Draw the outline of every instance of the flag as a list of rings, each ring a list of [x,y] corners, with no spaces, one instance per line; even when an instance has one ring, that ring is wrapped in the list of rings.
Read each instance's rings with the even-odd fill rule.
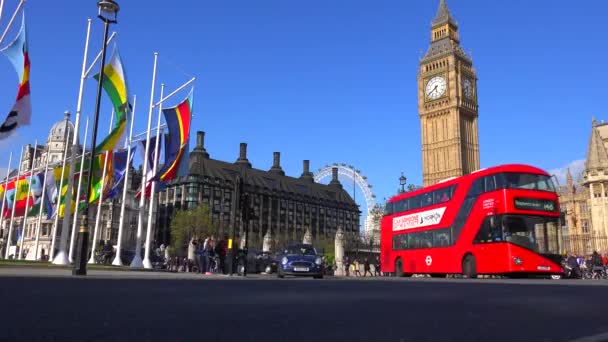
[[[128,91],[125,71],[117,48],[115,48],[112,56],[109,62],[104,66],[104,76],[102,85],[106,93],[109,97],[113,105],[115,114],[114,122],[114,127],[110,133],[96,148],[96,152],[99,153],[102,151],[114,150],[119,142],[123,140],[126,131],[127,121],[130,120],[129,115],[131,107],[128,101]],[[98,81],[100,73],[93,76]]]
[[[106,197],[107,192],[109,191],[112,180],[112,167],[113,151],[107,151],[96,156],[93,160],[93,171],[92,176],[93,178],[91,186],[90,191],[89,203],[95,203],[101,196],[102,200]],[[105,178],[104,182],[102,183],[103,175],[104,162],[106,163]],[[106,161],[106,155],[108,155],[107,162]],[[102,185],[103,183],[103,195],[102,192]]]
[[[39,211],[39,206],[43,203],[42,194],[42,187],[44,180],[44,173],[41,172],[35,175],[31,178],[30,191],[30,205],[28,215],[31,213],[37,214]]]
[[[158,163],[158,156],[161,154],[155,154],[155,149],[156,139],[155,135],[150,137],[150,142],[148,154],[148,159],[147,157],[148,162],[147,171],[145,179],[145,191],[146,197],[150,196],[151,185],[151,181],[152,181],[154,177],[153,168],[155,159]],[[138,143],[142,157],[145,161],[145,140],[143,140]],[[141,190],[136,194],[136,198],[139,198],[141,195]],[[163,136],[160,134],[159,138]],[[159,140],[159,147],[161,142]]]
[[[28,209],[31,209],[38,197],[40,197],[42,188],[37,176],[32,177],[29,175],[23,175],[5,184],[0,184],[0,198],[4,197],[4,192],[6,192],[6,203],[4,213],[2,213],[2,217],[9,217],[13,208],[13,204],[16,200],[15,207],[15,216],[23,216]],[[30,198],[29,205],[27,202],[28,196]]]
[[[187,98],[177,106],[169,108],[163,110],[168,129],[169,140],[166,144],[165,159],[162,169],[155,175],[157,181],[164,182],[174,179],[178,173],[180,162],[187,147],[186,146],[189,139],[190,130],[191,114],[192,93],[191,91]]]
[[[128,153],[127,149],[118,151],[114,153],[113,170],[113,180],[114,178],[113,184],[110,190],[108,191],[107,198],[110,199],[114,198],[120,193],[121,187],[127,168],[131,167],[131,165],[136,147],[135,146],[132,150],[127,162]]]
[[[30,63],[26,36],[25,15],[24,13],[20,31],[15,40],[1,51],[10,61],[17,72],[20,83],[19,83],[16,101],[4,122],[0,126],[0,140],[7,138],[21,126],[30,124],[32,109],[30,95]]]
[[[37,193],[41,189],[34,180],[30,189],[30,175],[23,175],[5,184],[0,184],[0,196],[3,196],[3,193],[6,192],[6,202],[4,213],[1,214],[5,218],[10,217],[14,204],[15,211],[14,216],[18,217],[24,215],[28,209],[33,205],[32,194],[33,192]],[[30,196],[30,201],[28,206],[27,199]],[[33,176],[32,180],[36,179],[34,177]],[[36,185],[36,189],[33,188]]]

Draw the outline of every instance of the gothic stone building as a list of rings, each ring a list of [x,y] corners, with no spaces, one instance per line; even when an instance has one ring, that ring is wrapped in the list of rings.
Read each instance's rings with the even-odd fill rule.
[[[439,8],[431,28],[431,44],[425,55],[421,60],[418,75],[418,93],[421,128],[423,171],[423,185],[428,186],[450,177],[461,176],[479,169],[478,113],[477,82],[476,72],[472,65],[472,59],[463,50],[460,44],[458,25],[450,13],[445,0],[441,0]]]
[[[608,252],[608,123],[597,123],[595,118],[592,122],[591,135],[589,141],[584,170],[582,176],[578,181],[578,188],[569,170],[567,176],[567,184],[560,192],[560,204],[565,215],[565,224],[568,229],[570,251],[579,254],[589,254],[595,251]]]
[[[305,232],[309,228],[314,237],[325,233],[333,238],[338,227],[342,227],[346,232],[359,232],[359,208],[339,182],[337,169],[334,169],[332,180],[328,185],[315,183],[313,175],[309,170],[309,160],[303,161],[303,173],[298,178],[287,176],[281,168],[279,152],[275,152],[273,165],[268,171],[253,168],[247,158],[246,143],[241,143],[239,157],[234,163],[211,159],[204,146],[204,132],[197,132],[197,145],[190,154],[189,167],[189,174],[172,181],[159,195],[159,208],[156,238],[156,244],[170,244],[170,221],[173,214],[178,210],[190,209],[202,203],[210,208],[213,223],[217,225],[220,234],[228,233],[233,226],[238,236],[244,236],[242,220],[240,214],[236,212],[235,183],[237,176],[241,176],[244,184],[243,192],[249,194],[253,199],[256,214],[250,225],[250,240],[261,241],[268,231],[275,240],[280,238],[284,241],[301,240]]]

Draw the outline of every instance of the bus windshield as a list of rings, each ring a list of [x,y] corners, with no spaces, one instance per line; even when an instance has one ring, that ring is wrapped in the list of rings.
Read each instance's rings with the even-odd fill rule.
[[[505,215],[502,220],[502,229],[505,241],[512,243],[531,250],[537,253],[556,254],[560,254],[557,218],[526,215]]]

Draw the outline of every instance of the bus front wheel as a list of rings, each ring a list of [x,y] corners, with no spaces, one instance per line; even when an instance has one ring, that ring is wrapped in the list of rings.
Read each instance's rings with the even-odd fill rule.
[[[466,255],[462,263],[462,271],[463,275],[467,278],[477,278],[476,262],[474,256],[469,254],[467,255]]]

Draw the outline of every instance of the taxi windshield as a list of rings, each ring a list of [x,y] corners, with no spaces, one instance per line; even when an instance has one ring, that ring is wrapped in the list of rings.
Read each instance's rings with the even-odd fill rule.
[[[286,249],[285,254],[290,255],[309,255],[313,256],[317,254],[316,253],[313,247],[309,246],[291,246]]]

